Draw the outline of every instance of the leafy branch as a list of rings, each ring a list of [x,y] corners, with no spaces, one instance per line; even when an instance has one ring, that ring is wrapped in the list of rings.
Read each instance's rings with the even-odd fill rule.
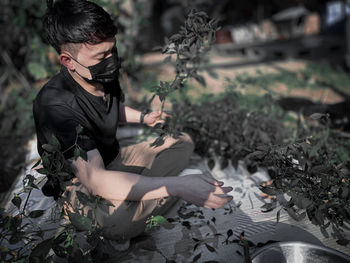
[[[196,12],[195,10],[191,10],[183,26],[181,27],[179,32],[173,35],[168,40],[166,37],[164,46],[155,48],[156,49],[161,49],[163,54],[169,54],[164,60],[165,63],[170,62],[173,58],[173,54],[175,57],[174,65],[175,69],[175,78],[171,81],[160,81],[159,85],[152,87],[153,95],[150,100],[150,104],[157,95],[162,103],[161,108],[161,112],[163,112],[167,96],[176,90],[181,91],[184,87],[186,82],[189,78],[193,78],[198,81],[201,85],[205,86],[206,85],[204,77],[198,74],[200,68],[203,64],[208,62],[208,58],[206,56],[210,50],[211,46],[215,43],[215,35],[217,30],[219,30],[218,21],[214,19],[210,19],[205,12]],[[161,136],[155,141],[154,145],[159,145],[162,143],[162,139],[166,134],[176,135],[176,131],[174,128],[174,124],[171,123],[162,129],[156,126],[155,130]]]
[[[61,195],[72,182],[72,180],[75,175],[70,165],[63,155],[68,151],[73,151],[75,160],[80,157],[87,162],[87,153],[78,145],[79,141],[87,138],[83,133],[83,128],[79,125],[76,129],[77,136],[74,145],[61,152],[61,146],[56,136],[52,135],[47,143],[42,146],[45,151],[41,157],[34,165],[32,169],[37,168],[37,173],[44,175],[37,178],[30,174],[26,175],[23,181],[23,188],[20,192],[15,194],[11,202],[17,208],[17,212],[12,213],[8,213],[2,208],[0,211],[0,226],[1,230],[0,239],[1,246],[0,255],[0,262],[25,262],[29,261],[38,262],[53,262],[53,255],[47,256],[51,248],[56,256],[79,262],[84,258],[88,260],[92,258],[92,252],[102,241],[100,234],[100,228],[94,215],[92,219],[77,212],[68,211],[72,204],[66,204],[66,207],[62,206]],[[61,228],[48,228],[44,229],[31,220],[43,217],[46,212],[45,210],[39,210],[27,211],[27,205],[33,190],[39,190],[46,179],[46,183],[41,190],[47,194],[54,195],[55,200],[58,201],[56,207],[52,209],[50,221],[54,223],[59,222]],[[85,206],[90,206],[94,214],[97,206],[113,206],[113,204],[99,196],[93,196],[77,191],[76,193],[80,203]],[[80,248],[76,238],[79,232],[84,232],[86,236],[86,241],[89,245],[85,251]],[[60,203],[62,207],[60,213],[56,215],[56,211]],[[21,195],[27,193],[24,204]],[[67,223],[62,223],[62,219],[69,219]]]

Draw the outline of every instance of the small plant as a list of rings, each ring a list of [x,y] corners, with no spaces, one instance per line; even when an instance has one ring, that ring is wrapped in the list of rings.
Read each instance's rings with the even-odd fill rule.
[[[349,204],[350,196],[349,192],[350,186],[350,165],[349,161],[350,147],[347,143],[348,139],[343,137],[340,133],[329,129],[329,120],[327,115],[321,114],[315,114],[310,117],[318,120],[322,118],[325,123],[326,127],[315,127],[312,135],[289,144],[271,147],[262,151],[259,157],[255,156],[249,159],[256,165],[266,167],[270,175],[273,179],[273,185],[262,187],[261,190],[270,195],[276,195],[281,197],[286,193],[290,200],[278,199],[283,207],[293,219],[300,220],[307,216],[312,223],[319,226],[325,236],[329,236],[326,230],[330,225],[332,227],[333,235],[337,240],[337,244],[346,245],[350,242],[345,237],[343,229],[348,229],[347,224],[350,224],[350,208]],[[280,210],[277,214],[277,219],[279,219]]]
[[[189,101],[174,103],[174,109],[173,113],[177,121],[177,129],[187,131],[192,137],[196,146],[195,150],[200,156],[208,158],[208,168],[213,168],[216,160],[220,162],[221,168],[225,168],[229,163],[236,164],[238,160],[243,160],[250,172],[256,171],[258,167],[266,168],[273,181],[271,186],[260,187],[262,191],[269,195],[278,195],[278,199],[286,194],[290,200],[280,202],[282,209],[286,210],[293,219],[300,220],[307,216],[312,223],[320,226],[323,232],[327,235],[326,229],[331,225],[334,236],[339,244],[345,245],[349,242],[346,238],[342,229],[347,229],[350,222],[349,200],[350,178],[349,165],[350,154],[349,137],[340,132],[329,128],[330,122],[328,115],[315,113],[307,121],[300,117],[294,120],[293,129],[285,126],[287,117],[275,104],[269,95],[265,96],[265,100],[252,106],[251,109],[240,106],[237,102],[249,106],[249,100],[246,95],[242,95],[230,88],[226,93],[215,97],[214,95],[208,96],[199,104],[190,103]],[[271,203],[271,207],[262,207],[266,211],[272,210],[275,206]],[[277,221],[281,212],[277,211]],[[291,134],[295,134],[295,140]],[[241,102],[245,99],[246,103]]]
[[[258,102],[254,100],[254,105],[250,106],[260,110],[251,111],[249,108],[249,98],[235,91],[232,85],[227,92],[216,96],[212,94],[200,99],[202,103],[190,103],[189,101],[174,103],[173,114],[176,118],[176,129],[185,131],[190,134],[194,140],[197,153],[208,159],[208,165],[211,169],[215,163],[215,159],[219,157],[222,170],[226,167],[230,160],[234,166],[241,160],[249,154],[255,152],[257,148],[264,148],[270,145],[282,143],[287,136],[287,130],[283,126],[283,115],[281,111],[273,108],[271,102],[271,98],[268,94]],[[244,99],[247,103],[242,103]],[[247,107],[241,106],[245,104]]]
[[[69,259],[72,262],[83,262],[80,260],[92,260],[94,255],[92,251],[103,242],[100,236],[100,228],[96,220],[96,217],[90,218],[73,210],[67,210],[68,207],[72,208],[72,204],[68,204],[64,207],[60,198],[67,186],[71,185],[74,173],[70,165],[65,159],[64,154],[68,151],[73,151],[75,160],[80,157],[87,162],[87,154],[79,145],[79,141],[86,139],[81,126],[78,126],[76,130],[77,134],[76,143],[62,153],[60,143],[56,137],[52,135],[48,143],[42,146],[45,151],[40,159],[31,169],[38,168],[37,173],[44,175],[37,178],[29,174],[24,178],[22,191],[14,195],[12,202],[17,209],[17,212],[10,214],[1,209],[0,222],[1,233],[0,238],[1,247],[0,254],[0,258],[1,262],[53,262],[53,254],[48,255],[51,249],[56,256]],[[46,179],[46,182],[42,189],[43,192],[54,197],[57,202],[57,206],[52,209],[49,222],[60,223],[60,228],[47,228],[47,225],[41,226],[34,223],[31,219],[38,218],[45,214],[45,210],[40,210],[28,211],[27,206],[31,194],[33,190],[39,190],[40,186]],[[113,204],[99,196],[87,195],[77,190],[77,196],[82,205],[92,207],[93,214],[97,206],[113,206]],[[77,240],[77,236],[85,234],[88,249],[83,250]],[[69,219],[69,223],[61,224],[64,218]],[[23,200],[22,195],[26,195]]]

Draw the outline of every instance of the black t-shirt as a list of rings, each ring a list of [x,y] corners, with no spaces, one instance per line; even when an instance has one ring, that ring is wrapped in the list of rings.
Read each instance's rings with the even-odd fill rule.
[[[61,71],[50,80],[41,90],[34,101],[33,110],[38,143],[37,147],[40,155],[44,152],[42,145],[47,143],[53,133],[60,140],[62,153],[74,144],[77,137],[76,128],[79,124],[84,128],[82,132],[90,138],[88,139],[79,140],[78,145],[86,151],[92,150],[97,148],[102,156],[105,166],[109,164],[118,154],[119,150],[119,146],[116,135],[118,120],[119,104],[123,99],[123,95],[118,81],[103,87],[107,96],[107,101],[100,96],[94,96],[83,88],[74,80],[65,67],[62,67]],[[68,159],[74,156],[73,149],[65,152],[64,155]]]

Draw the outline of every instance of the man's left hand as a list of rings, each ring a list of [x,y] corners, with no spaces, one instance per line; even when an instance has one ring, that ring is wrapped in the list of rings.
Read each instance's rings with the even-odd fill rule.
[[[159,123],[163,124],[165,123],[165,119],[166,117],[170,117],[170,115],[169,115],[164,112],[158,111],[154,111],[149,113],[144,116],[144,123],[149,126],[152,127]]]

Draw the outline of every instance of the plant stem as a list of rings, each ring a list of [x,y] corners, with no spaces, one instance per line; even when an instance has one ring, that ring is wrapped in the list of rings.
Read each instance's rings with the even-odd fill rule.
[[[34,188],[30,189],[30,190],[28,194],[23,208],[21,214],[25,215],[25,209],[29,200],[29,198],[33,189]]]

